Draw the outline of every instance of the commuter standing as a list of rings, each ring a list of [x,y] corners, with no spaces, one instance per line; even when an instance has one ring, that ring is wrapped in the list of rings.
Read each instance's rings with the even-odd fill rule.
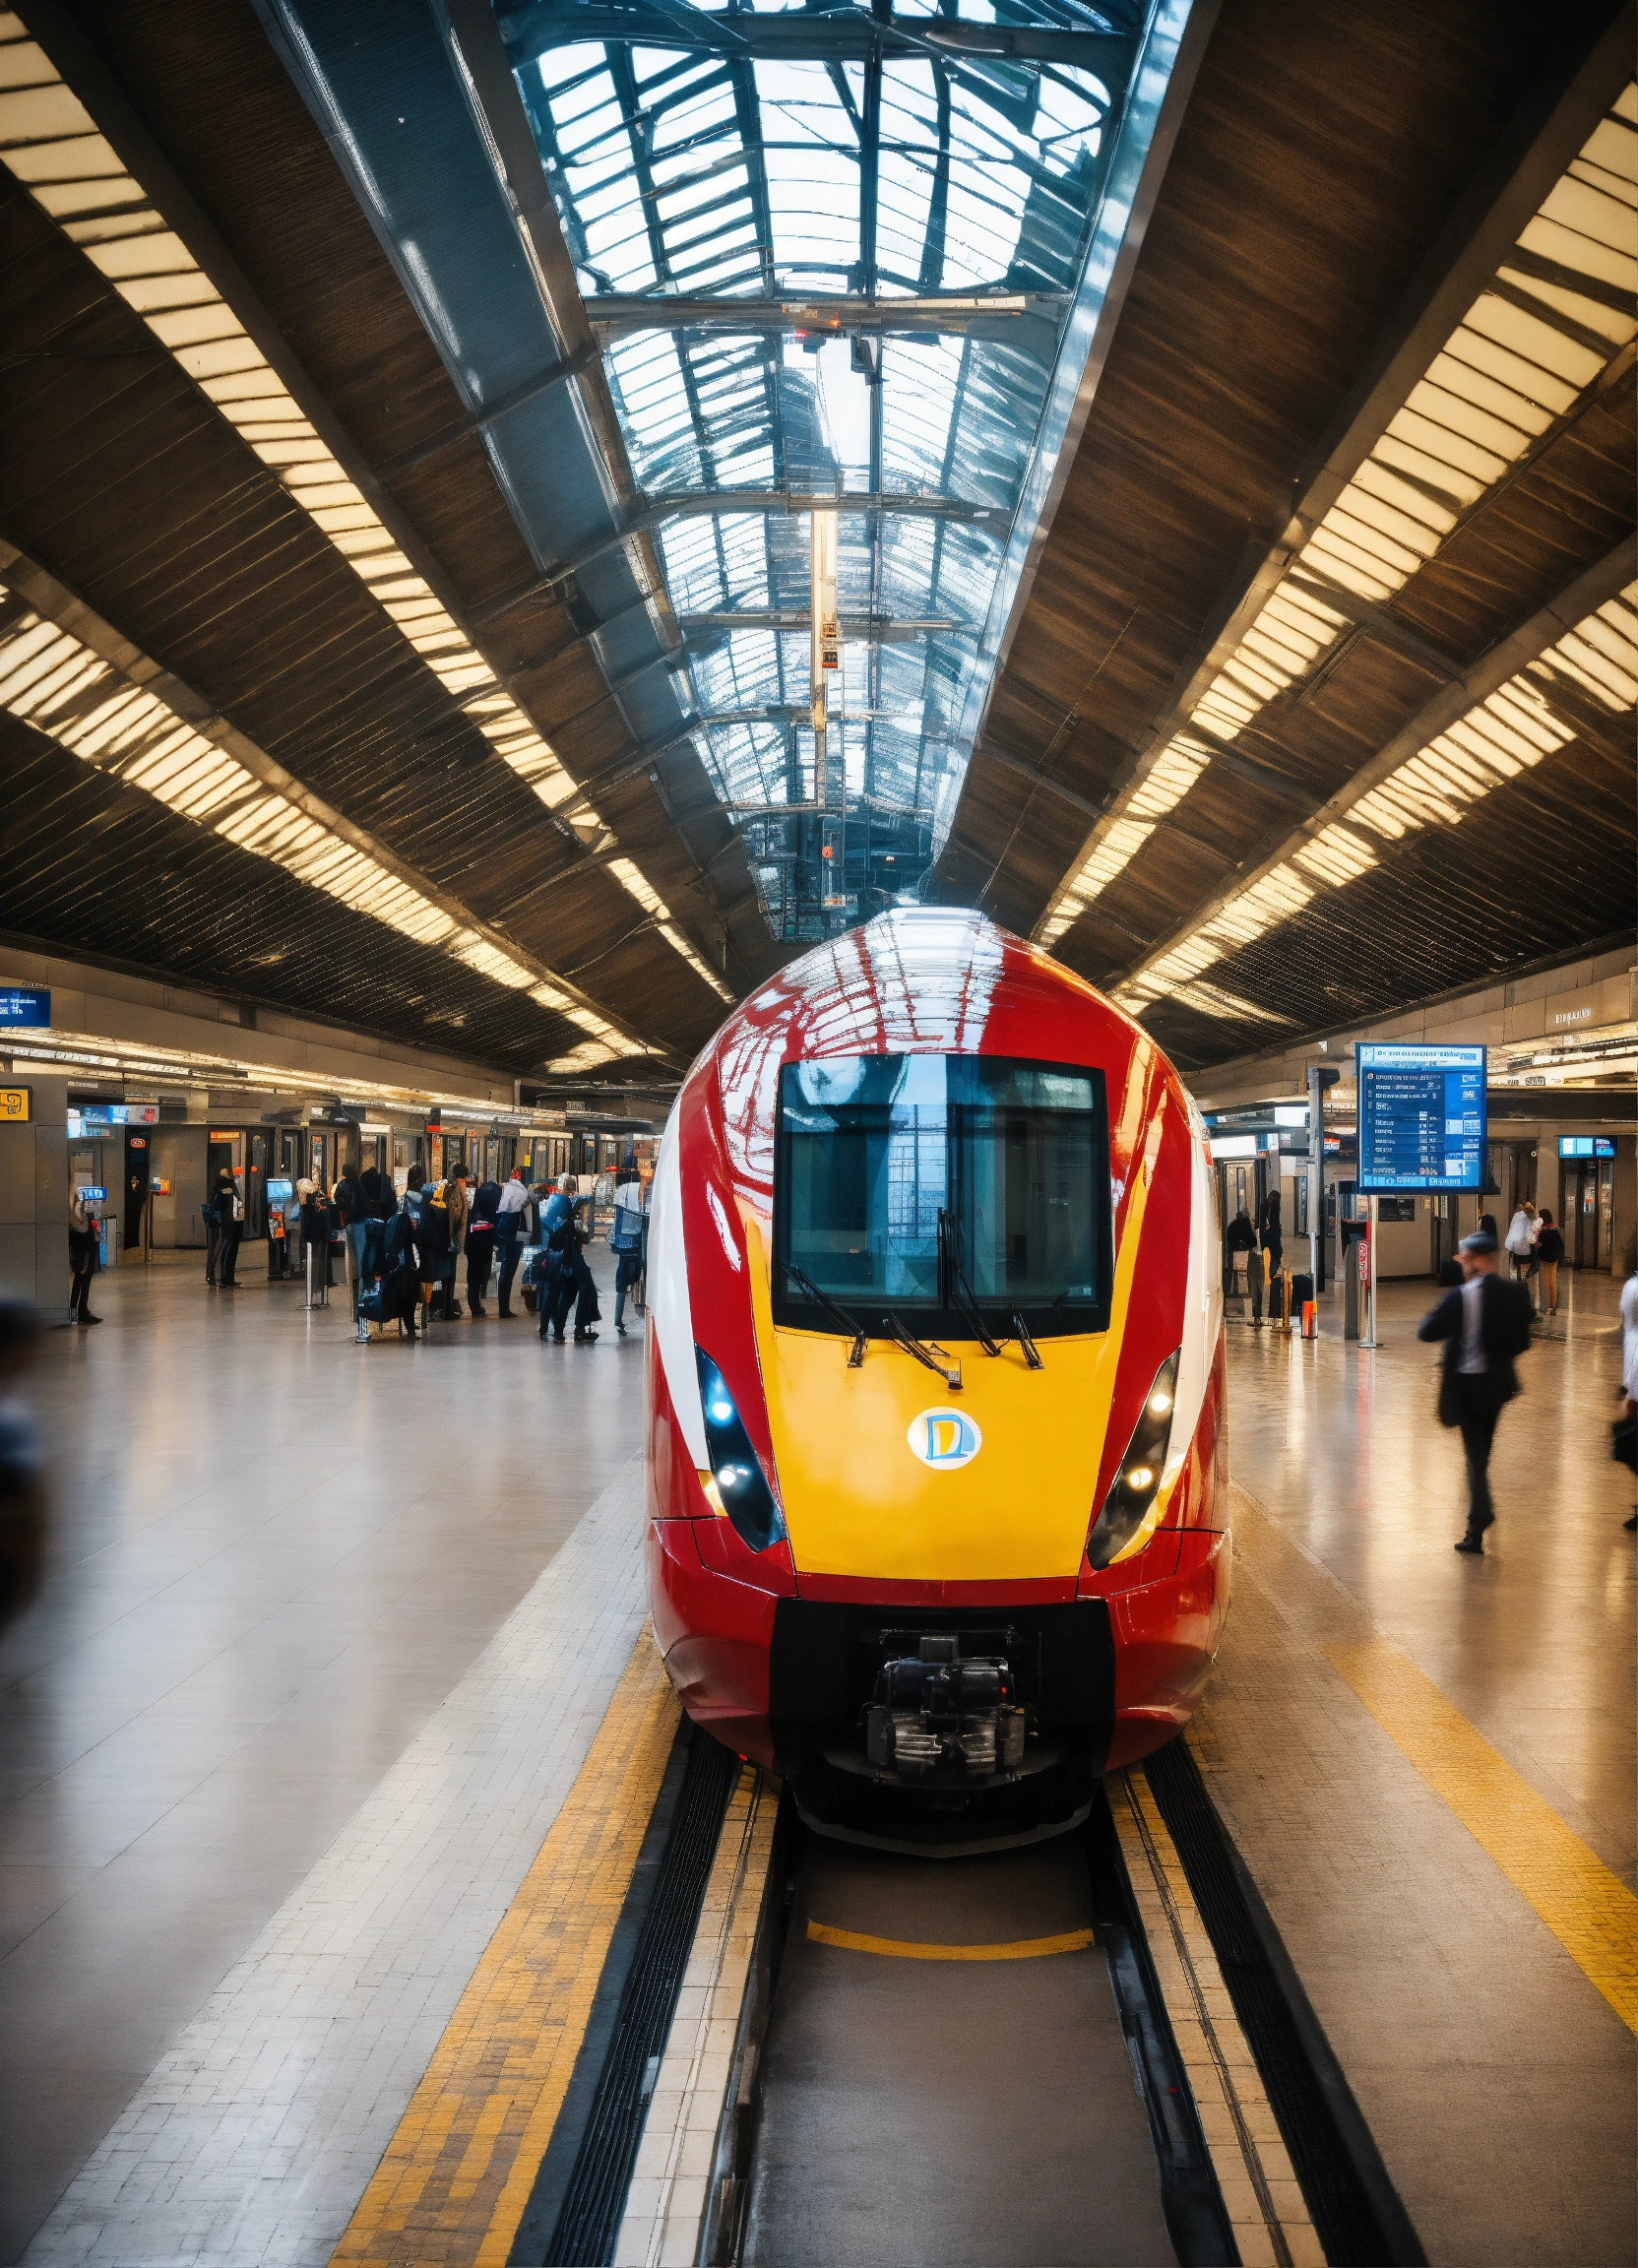
[[[1487,1471],[1499,1411],[1520,1392],[1513,1361],[1531,1346],[1531,1308],[1528,1291],[1516,1281],[1508,1281],[1497,1275],[1498,1251],[1493,1237],[1476,1234],[1463,1240],[1459,1248],[1465,1280],[1461,1288],[1448,1291],[1418,1328],[1420,1341],[1445,1344],[1437,1416],[1444,1426],[1460,1428],[1467,1462],[1470,1501],[1467,1532],[1454,1547],[1463,1553],[1482,1554],[1482,1534],[1494,1521]]]
[[[1534,1272],[1538,1220],[1535,1205],[1524,1199],[1516,1210],[1510,1222],[1505,1240],[1505,1247],[1510,1257],[1511,1273],[1515,1281],[1526,1282]],[[1536,1302],[1532,1293],[1532,1308]]]
[[[89,1307],[90,1286],[99,1260],[99,1235],[96,1218],[90,1210],[81,1189],[71,1188],[68,1217],[68,1238],[71,1268],[71,1321],[77,1325],[95,1325],[102,1319],[91,1313]]]
[[[331,1241],[338,1216],[321,1183],[308,1181],[302,1184],[303,1194],[300,1217],[304,1258],[312,1256],[307,1272],[310,1292],[331,1288]]]
[[[1227,1231],[1226,1244],[1230,1257],[1234,1295],[1243,1300],[1246,1294],[1253,1254],[1257,1248],[1257,1231],[1245,1208],[1241,1204]],[[1244,1320],[1243,1305],[1239,1317]]]
[[[1273,1320],[1273,1281],[1279,1274],[1283,1259],[1283,1236],[1281,1219],[1281,1196],[1277,1188],[1268,1193],[1264,1202],[1260,1231],[1262,1262],[1253,1261],[1253,1321],[1257,1326],[1262,1322],[1264,1282],[1270,1287],[1270,1319]]]
[[[466,1232],[468,1304],[472,1318],[484,1315],[483,1299],[487,1289],[496,1238],[496,1224],[502,1192],[498,1184],[486,1179],[478,1185],[472,1198]]]
[[[216,1204],[220,1232],[218,1265],[219,1289],[236,1289],[236,1261],[243,1231],[243,1203],[234,1175],[225,1166],[220,1170]]]
[[[1547,1313],[1555,1316],[1558,1310],[1558,1276],[1565,1249],[1562,1233],[1555,1224],[1550,1210],[1544,1209],[1540,1217],[1540,1225],[1536,1244],[1536,1255],[1541,1275],[1541,1297]]]
[[[637,1176],[635,1156],[627,1159],[625,1176],[614,1191],[614,1216],[608,1245],[616,1258],[614,1326],[617,1336],[627,1336],[623,1318],[626,1296],[640,1284],[644,1271],[644,1245],[647,1226],[642,1185]]]
[[[501,1192],[496,1223],[496,1241],[499,1266],[498,1294],[498,1315],[500,1319],[512,1319],[510,1296],[518,1269],[527,1210],[532,1200],[532,1193],[521,1168],[515,1166]]]
[[[575,1342],[586,1343],[598,1336],[589,1327],[596,1315],[595,1286],[582,1249],[579,1213],[591,1200],[578,1195],[575,1176],[564,1175],[554,1196],[546,1204],[540,1228],[546,1246],[539,1309],[539,1337],[563,1343],[570,1307],[576,1306]]]
[[[338,1224],[347,1243],[353,1311],[355,1317],[361,1280],[363,1228],[368,1213],[360,1186],[359,1168],[354,1161],[348,1160],[344,1164],[334,1191],[334,1206]]]
[[[465,1169],[459,1169],[444,1183],[444,1199],[452,1263],[451,1273],[447,1281],[443,1312],[446,1320],[457,1320],[464,1311],[455,1288],[464,1260],[470,1202]]]

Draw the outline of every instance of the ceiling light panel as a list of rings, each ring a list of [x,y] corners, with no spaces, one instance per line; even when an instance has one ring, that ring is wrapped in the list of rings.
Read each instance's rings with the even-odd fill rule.
[[[338,550],[420,658],[507,764],[550,810],[574,802],[571,824],[591,841],[603,837],[604,827],[549,745],[436,598],[330,451],[178,235],[172,231],[16,14],[0,13],[0,155],[38,205],[81,249]],[[670,923],[661,933],[719,997],[730,1003],[734,996]]]
[[[1391,599],[1526,452],[1574,408],[1638,332],[1631,304],[1638,283],[1638,84],[1633,84],[1604,118],[1303,547],[1190,716],[1217,739],[1231,742],[1269,702],[1308,675],[1352,620],[1349,598],[1379,605]],[[1035,934],[1052,946],[1130,859],[1103,858],[1102,843],[1063,886]],[[1138,813],[1155,774],[1167,771],[1179,750],[1192,761],[1200,749],[1184,732],[1173,739],[1119,811]],[[1145,804],[1142,815],[1159,818],[1181,798],[1163,790],[1158,809]]]
[[[57,625],[25,608],[0,634],[0,708],[127,787],[138,788],[170,809],[416,944],[434,947],[505,988],[519,991],[587,1032],[589,1039],[552,1068],[574,1069],[650,1051],[531,968],[509,955],[352,844],[321,824],[169,708]]]
[[[1348,804],[1341,820],[1326,824],[1299,849],[1115,988],[1117,1004],[1137,1015],[1166,996],[1180,995],[1208,968],[1300,912],[1322,888],[1341,888],[1378,865],[1383,850],[1425,826],[1455,826],[1483,797],[1573,740],[1577,727],[1551,706],[1555,686],[1566,684],[1593,698],[1613,717],[1631,713],[1638,702],[1638,583],[1597,610],[1386,777]]]

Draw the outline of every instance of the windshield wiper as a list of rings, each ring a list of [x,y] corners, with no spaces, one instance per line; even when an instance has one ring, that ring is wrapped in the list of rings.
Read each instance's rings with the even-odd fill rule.
[[[998,1358],[1002,1349],[984,1324],[976,1298],[960,1262],[958,1230],[949,1213],[941,1208],[938,1214],[938,1234],[941,1257],[944,1261],[950,1301],[962,1316],[987,1355]],[[1014,1311],[1011,1317],[1013,1331],[1030,1370],[1040,1370],[1045,1366],[1020,1312]]]
[[[961,1363],[935,1343],[923,1342],[912,1334],[897,1315],[890,1311],[882,1316],[887,1336],[914,1358],[939,1375],[953,1392],[962,1390]]]
[[[786,1262],[785,1273],[797,1290],[846,1334],[851,1338],[852,1343],[848,1358],[847,1367],[857,1368],[862,1365],[868,1337],[863,1326],[821,1290],[798,1268]]]

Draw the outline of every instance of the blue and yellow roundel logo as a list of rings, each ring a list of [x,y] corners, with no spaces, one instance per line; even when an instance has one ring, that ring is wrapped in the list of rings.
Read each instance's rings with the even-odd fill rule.
[[[963,1411],[946,1407],[921,1412],[911,1423],[907,1437],[912,1452],[923,1464],[935,1470],[954,1471],[969,1465],[981,1448],[981,1432],[974,1419]]]

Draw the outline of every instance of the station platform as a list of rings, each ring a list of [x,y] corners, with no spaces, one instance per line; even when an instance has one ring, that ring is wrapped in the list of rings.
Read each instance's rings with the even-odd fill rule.
[[[45,1595],[0,1645],[6,1789],[0,1822],[0,2261],[281,2263],[541,2260],[585,2169],[558,2161],[665,1806],[683,1818],[711,1762],[676,1745],[677,1713],[643,1628],[640,1336],[542,1349],[529,1318],[435,1326],[431,1344],[354,1344],[344,1292],[310,1314],[294,1283],[209,1293],[196,1258],[99,1279],[100,1329],[48,1335],[34,1394],[51,1448],[58,1518]],[[1229,1325],[1236,1598],[1191,1751],[1428,2261],[1629,2262],[1635,2245],[1634,1545],[1606,1437],[1619,1364],[1614,1286],[1583,1275],[1522,1366],[1526,1393],[1502,1418],[1494,1469],[1498,1515],[1482,1560],[1461,1558],[1461,1453],[1433,1419],[1433,1357],[1413,1337],[1428,1287],[1386,1287],[1377,1350],[1346,1345],[1328,1312],[1317,1344]],[[1052,1860],[1015,1897],[999,1865],[955,1923],[832,1853],[803,1879],[801,1939],[770,2032],[770,2154],[752,2188],[747,2258],[802,2261],[859,2258],[1168,2259],[1178,2224],[1123,2159],[1120,2220],[1083,2245],[1052,2198],[1068,2161],[1016,2106],[1032,2058],[1005,2065],[1010,2110],[957,2246],[901,2169],[914,2123],[864,2124],[810,2044],[840,2038],[835,1977],[859,1962],[904,2052],[880,2084],[913,2074],[924,2021],[946,2092],[969,2011],[1003,1972],[952,1967],[965,1934],[1068,1959],[1111,1934]],[[754,1993],[757,1900],[770,1874],[778,1787],[723,1758],[716,1832],[702,1848],[677,2009],[631,2076],[641,2137],[600,2256],[653,2263],[703,2256],[738,2018]],[[1241,2259],[1322,2259],[1141,1771],[1111,1785],[1110,1806],[1185,2065],[1199,2036],[1227,2048],[1226,2099],[1261,2150],[1263,2228],[1228,2176],[1219,2183]],[[849,2194],[801,2249],[800,2138],[787,2116],[802,2090],[849,2160]],[[1121,2045],[1101,1970],[1054,1993],[1046,1960],[1027,1972],[1040,2019]],[[1142,2152],[1142,2117],[1088,2079],[1065,2112]],[[1226,2124],[1190,2063],[1205,2140],[1217,2155]],[[1012,2179],[1031,2211],[995,2215]]]

